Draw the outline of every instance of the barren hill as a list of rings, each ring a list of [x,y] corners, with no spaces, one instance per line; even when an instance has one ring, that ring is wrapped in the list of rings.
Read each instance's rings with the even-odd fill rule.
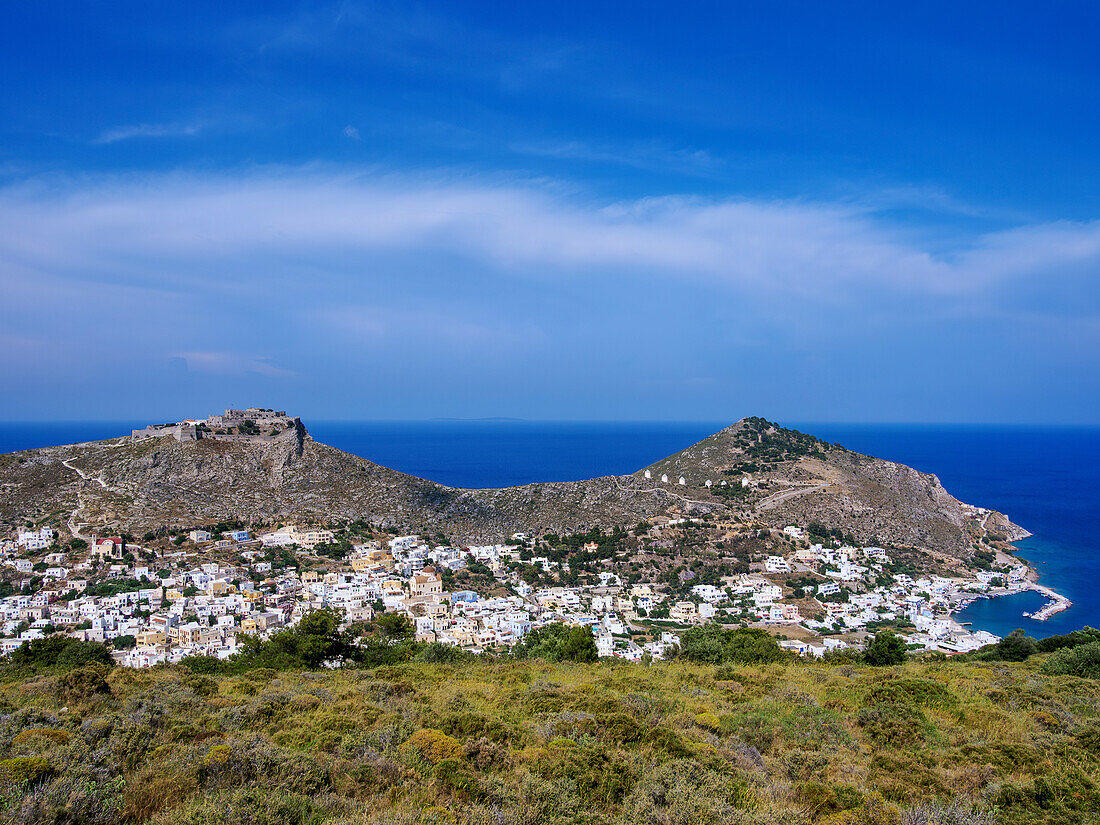
[[[863,455],[804,433],[782,427],[760,418],[746,418],[636,474],[659,480],[663,475],[678,486],[681,477],[689,490],[711,482],[710,490],[739,510],[771,525],[816,523],[841,529],[863,542],[888,541],[966,555],[970,544],[969,533],[979,526],[1013,541],[1029,534],[1002,514],[961,503],[944,489],[938,477],[901,464]]]
[[[975,513],[945,492],[934,476],[848,451],[757,419],[744,420],[652,466],[648,480],[642,470],[634,475],[481,490],[451,488],[386,468],[313,440],[300,423],[275,438],[253,441],[178,441],[170,437],[117,440],[38,449],[0,456],[0,521],[9,526],[52,519],[66,525],[74,535],[123,529],[137,535],[166,526],[192,526],[235,517],[257,524],[294,520],[325,522],[363,518],[381,524],[426,532],[441,531],[457,541],[498,541],[516,531],[568,533],[596,526],[631,525],[642,519],[670,513],[729,516],[778,526],[815,520],[866,541],[877,537],[965,556],[971,543],[966,528]],[[991,517],[1013,538],[1024,533],[998,514]],[[740,480],[747,470],[755,486],[742,487]]]

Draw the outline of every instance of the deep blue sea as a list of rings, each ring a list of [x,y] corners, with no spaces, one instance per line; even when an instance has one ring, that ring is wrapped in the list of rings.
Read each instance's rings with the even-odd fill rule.
[[[795,427],[857,451],[897,461],[937,474],[948,490],[963,501],[999,510],[1036,535],[1018,544],[1021,554],[1039,569],[1042,582],[1072,598],[1075,607],[1041,623],[1020,616],[1042,604],[1035,593],[976,602],[959,619],[1002,636],[1021,626],[1034,637],[1065,632],[1085,625],[1100,626],[1100,555],[1093,519],[1100,511],[1100,428],[843,424],[791,423]],[[722,422],[657,423],[484,421],[359,422],[309,421],[307,425],[316,439],[390,467],[453,486],[494,487],[541,481],[559,481],[630,472],[675,452],[725,426]],[[113,437],[149,422],[92,422],[0,423],[0,452]]]

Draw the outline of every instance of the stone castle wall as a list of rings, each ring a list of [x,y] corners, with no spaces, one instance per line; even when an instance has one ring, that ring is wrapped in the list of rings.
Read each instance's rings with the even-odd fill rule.
[[[144,428],[131,430],[132,441],[171,436],[177,441],[193,441],[204,439],[227,441],[272,441],[298,431],[302,426],[299,418],[286,415],[285,411],[279,411],[251,408],[244,410],[226,410],[224,415],[211,415],[202,423],[181,422],[148,426]],[[246,421],[251,421],[262,431],[256,435],[236,432],[217,432],[238,428]],[[279,427],[279,433],[272,434],[271,429]]]

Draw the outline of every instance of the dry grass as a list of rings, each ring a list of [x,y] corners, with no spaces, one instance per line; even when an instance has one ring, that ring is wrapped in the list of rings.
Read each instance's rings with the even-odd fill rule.
[[[1034,664],[909,663],[894,669],[794,664],[719,669],[676,663],[648,667],[624,664],[573,665],[499,661],[457,666],[418,664],[361,671],[290,673],[261,670],[235,677],[199,678],[178,667],[141,672],[114,669],[106,679],[109,691],[69,691],[66,711],[59,691],[37,681],[0,687],[0,759],[10,760],[1,802],[11,822],[83,821],[72,813],[104,823],[303,825],[322,822],[575,823],[765,823],[838,822],[989,823],[1072,822],[1096,821],[1100,803],[1100,690],[1094,681],[1043,675]]]

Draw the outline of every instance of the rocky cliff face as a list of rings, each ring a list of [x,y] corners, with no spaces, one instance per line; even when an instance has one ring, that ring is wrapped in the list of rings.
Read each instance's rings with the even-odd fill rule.
[[[969,549],[968,527],[973,512],[949,495],[934,476],[827,445],[807,436],[749,418],[653,466],[649,480],[643,474],[485,490],[463,490],[412,477],[314,441],[302,426],[270,441],[234,442],[207,440],[180,443],[170,438],[113,441],[48,448],[0,456],[0,519],[9,526],[50,517],[71,521],[73,531],[126,530],[137,535],[168,525],[188,527],[234,517],[257,523],[296,520],[320,522],[362,518],[385,525],[432,533],[442,531],[455,541],[498,541],[516,531],[563,533],[637,523],[641,519],[669,513],[730,515],[777,525],[815,521],[839,527],[865,541],[877,537],[962,555]],[[734,498],[702,483],[737,485],[749,466],[756,486]],[[670,485],[659,482],[662,471],[674,479]]]

